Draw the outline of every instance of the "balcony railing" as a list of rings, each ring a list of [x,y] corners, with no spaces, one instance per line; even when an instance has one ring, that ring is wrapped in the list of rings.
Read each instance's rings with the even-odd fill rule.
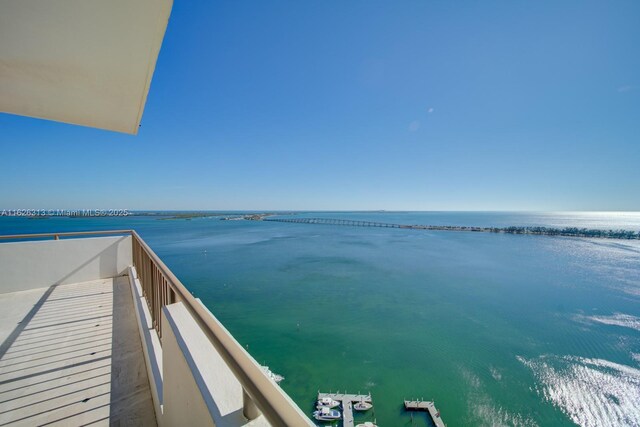
[[[261,367],[199,300],[194,297],[138,234],[135,230],[112,230],[108,231],[52,233],[0,236],[0,240],[12,240],[55,239],[77,237],[95,237],[113,235],[132,235],[132,261],[136,271],[158,336],[162,338],[162,319],[163,307],[181,301],[243,388],[243,412],[248,419],[255,419],[262,413],[270,424],[276,426],[298,426],[313,425],[300,409],[277,384],[268,377]]]

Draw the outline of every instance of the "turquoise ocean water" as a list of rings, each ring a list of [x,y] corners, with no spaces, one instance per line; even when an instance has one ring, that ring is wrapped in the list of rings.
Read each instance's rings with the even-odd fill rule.
[[[281,385],[306,412],[311,413],[316,391],[372,392],[375,408],[361,420],[375,420],[382,426],[431,425],[423,414],[413,419],[401,409],[403,398],[434,399],[447,425],[584,426],[640,425],[640,241],[627,241],[481,233],[365,228],[244,221],[221,221],[215,217],[179,221],[133,216],[121,218],[61,218],[35,219],[0,217],[0,234],[135,228],[193,293],[201,299],[258,361],[287,378]],[[640,230],[640,213],[572,213],[538,214],[510,213],[385,212],[367,213],[302,213],[298,216],[357,219],[410,224],[498,226],[529,225]]]

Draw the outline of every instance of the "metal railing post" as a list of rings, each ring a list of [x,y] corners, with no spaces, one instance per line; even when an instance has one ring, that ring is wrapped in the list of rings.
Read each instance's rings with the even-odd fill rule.
[[[243,388],[243,414],[248,420],[252,420],[258,417],[261,413],[259,409],[251,398]]]

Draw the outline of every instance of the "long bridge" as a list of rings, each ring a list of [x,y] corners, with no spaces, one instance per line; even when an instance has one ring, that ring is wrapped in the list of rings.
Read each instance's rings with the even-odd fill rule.
[[[263,221],[285,222],[290,223],[312,224],[316,224],[340,226],[367,227],[392,228],[412,228],[415,226],[409,226],[397,224],[377,222],[342,219],[320,218],[264,218]]]
[[[360,220],[325,218],[280,218],[261,215],[262,216],[245,216],[243,219],[290,223],[330,225],[337,226],[370,227],[441,231],[458,231],[534,235],[560,236],[567,237],[604,238],[630,240],[640,240],[640,231],[620,230],[591,229],[570,227],[560,228],[555,228],[536,226],[486,227],[445,225],[408,225]]]
[[[267,221],[292,223],[307,224],[314,224],[340,226],[363,227],[391,228],[406,229],[432,230],[447,231],[478,231],[476,232],[503,230],[501,229],[493,229],[478,227],[456,226],[422,225],[410,225],[379,222],[358,220],[323,218],[275,218],[267,217],[260,220]]]

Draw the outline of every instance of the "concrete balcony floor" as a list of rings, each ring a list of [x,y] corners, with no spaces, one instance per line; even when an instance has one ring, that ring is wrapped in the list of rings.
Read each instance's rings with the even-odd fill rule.
[[[0,294],[0,408],[0,426],[37,425],[134,425],[155,426],[156,422],[149,385],[129,284],[127,276],[6,294]]]

